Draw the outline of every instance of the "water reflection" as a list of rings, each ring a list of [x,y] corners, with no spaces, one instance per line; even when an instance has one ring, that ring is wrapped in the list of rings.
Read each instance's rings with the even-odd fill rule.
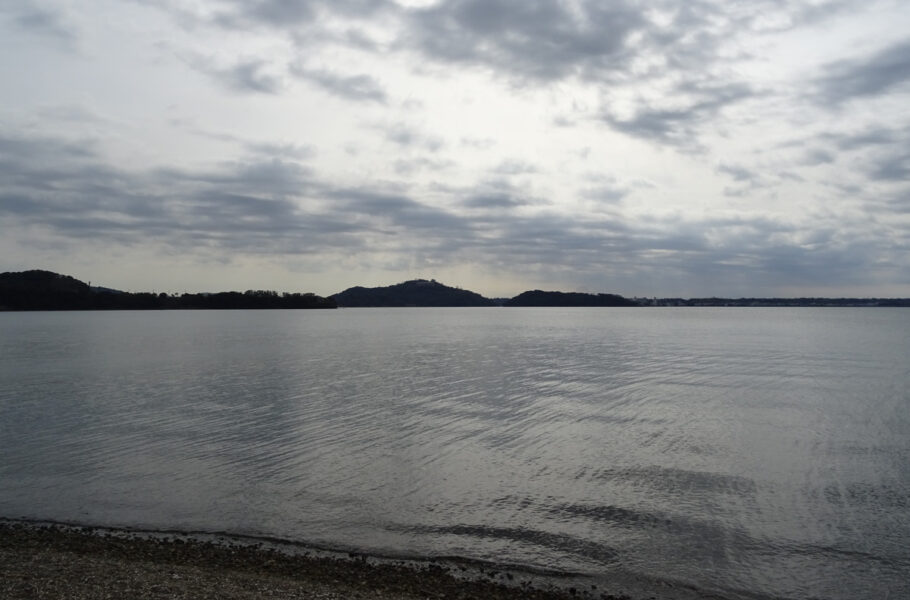
[[[324,312],[0,313],[0,514],[112,524],[252,533],[375,551],[464,556],[597,574],[630,573],[723,590],[751,590],[774,596],[847,598],[910,594],[904,575],[910,567],[910,426],[908,418],[910,323],[898,309],[640,309],[397,309]]]

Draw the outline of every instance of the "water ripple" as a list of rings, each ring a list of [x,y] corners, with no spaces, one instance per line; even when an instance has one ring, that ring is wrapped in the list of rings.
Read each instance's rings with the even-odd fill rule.
[[[441,310],[427,311],[252,312],[0,314],[0,515],[157,528],[239,532],[384,552],[464,556],[602,576],[606,582],[619,572],[739,595],[804,598],[909,597],[910,493],[910,320],[899,310]]]

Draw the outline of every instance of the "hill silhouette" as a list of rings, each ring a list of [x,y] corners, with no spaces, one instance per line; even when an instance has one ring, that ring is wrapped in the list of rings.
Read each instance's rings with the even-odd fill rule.
[[[573,307],[605,307],[628,306],[638,306],[638,303],[618,295],[602,293],[598,294],[534,290],[524,292],[505,302],[504,306],[513,307],[541,307],[550,306]]]
[[[450,307],[495,306],[493,301],[471,291],[450,287],[432,280],[417,279],[389,286],[369,288],[358,286],[347,289],[330,297],[343,307],[404,307],[408,306],[425,307]]]
[[[183,309],[300,309],[337,308],[335,301],[312,294],[283,293],[261,290],[249,290],[245,292],[228,292],[173,295],[144,292],[134,293],[117,291],[109,288],[93,287],[72,277],[42,270],[0,273],[0,310],[116,310]]]
[[[0,307],[15,310],[49,310],[90,308],[92,303],[92,292],[89,285],[72,277],[42,270],[32,270],[16,273],[8,272],[0,274]]]

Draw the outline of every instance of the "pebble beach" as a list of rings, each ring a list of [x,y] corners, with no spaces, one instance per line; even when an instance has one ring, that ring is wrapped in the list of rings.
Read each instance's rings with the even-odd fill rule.
[[[453,572],[453,567],[430,562],[418,567],[411,564],[372,564],[363,557],[335,558],[305,554],[290,555],[261,545],[238,544],[136,534],[70,526],[0,521],[0,597],[7,599],[49,599],[93,600],[121,598],[144,599],[262,599],[271,598],[317,600],[365,599],[390,600],[445,599],[538,600],[564,600],[572,598],[626,599],[589,589],[538,589],[517,574],[488,570],[472,580]]]

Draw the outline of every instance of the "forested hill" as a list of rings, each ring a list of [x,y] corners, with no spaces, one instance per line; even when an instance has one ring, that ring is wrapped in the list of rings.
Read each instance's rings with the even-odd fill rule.
[[[366,288],[359,286],[350,288],[332,296],[340,307],[403,307],[407,306],[428,307],[450,307],[495,306],[494,301],[486,298],[477,293],[447,286],[432,280],[418,279],[383,287]]]
[[[243,292],[229,292],[173,295],[145,292],[133,293],[93,287],[72,277],[42,270],[0,273],[0,310],[139,310],[172,309],[302,309],[337,308],[334,300],[307,293],[280,294],[274,291],[254,290]]]
[[[505,302],[504,306],[515,307],[539,307],[550,306],[573,307],[605,307],[628,306],[638,306],[638,303],[618,295],[602,293],[598,294],[534,290],[525,292]]]
[[[9,310],[52,310],[64,308],[85,308],[90,306],[93,294],[89,285],[72,277],[42,270],[31,270],[22,272],[10,272],[0,273],[0,309]]]

